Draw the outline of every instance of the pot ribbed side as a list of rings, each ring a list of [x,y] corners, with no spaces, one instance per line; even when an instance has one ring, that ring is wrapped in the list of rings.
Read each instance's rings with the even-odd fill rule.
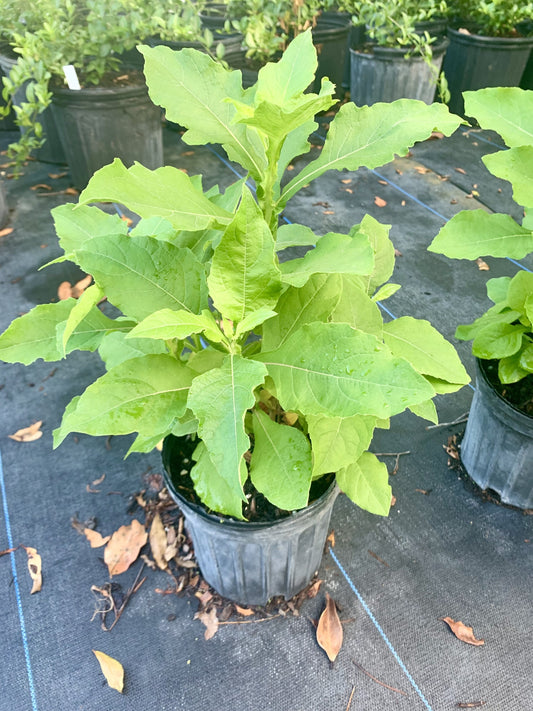
[[[533,418],[526,415],[510,405],[492,386],[488,380],[482,363],[478,361],[477,368],[476,391],[473,400],[461,449],[461,457],[468,474],[483,489],[492,489],[500,495],[502,502],[526,509],[533,508]]]
[[[222,595],[241,604],[254,605],[264,605],[272,597],[282,595],[287,599],[295,595],[309,583],[320,564],[333,506],[339,492],[334,482],[322,496],[305,509],[295,512],[289,517],[268,523],[254,523],[237,521],[209,514],[199,506],[192,504],[182,496],[175,486],[170,473],[168,445],[163,450],[165,485],[184,514],[186,527],[193,542],[196,558],[203,576],[210,585]]]

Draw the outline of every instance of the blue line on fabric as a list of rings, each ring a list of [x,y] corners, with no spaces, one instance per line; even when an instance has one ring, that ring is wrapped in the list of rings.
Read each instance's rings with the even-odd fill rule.
[[[38,711],[37,703],[30,658],[29,648],[23,610],[19,584],[16,566],[15,553],[10,553],[12,572],[18,612],[21,635],[25,659],[30,694],[33,711]],[[9,548],[14,548],[7,499],[5,484],[3,473],[1,455],[0,456],[0,488],[2,495],[5,520],[5,526]]]
[[[367,614],[379,633],[412,686],[428,710],[432,711],[432,708],[412,676],[407,669],[404,663],[388,638],[374,615],[343,567],[330,546],[329,551],[333,559]]]
[[[508,150],[507,146],[499,144],[484,137],[480,134],[476,133],[475,137],[485,143],[502,150]],[[476,129],[468,128],[461,126],[460,125],[460,129],[463,134],[467,134],[473,131],[476,131]]]

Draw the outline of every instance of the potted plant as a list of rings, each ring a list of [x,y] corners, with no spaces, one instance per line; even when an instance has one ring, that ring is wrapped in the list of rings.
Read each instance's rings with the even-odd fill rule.
[[[488,488],[499,493],[503,502],[526,508],[533,508],[533,273],[520,269],[514,276],[493,278],[487,282],[487,294],[493,305],[471,324],[458,327],[455,337],[472,341],[472,350],[477,359],[477,386],[461,450],[462,459],[469,474],[484,489]],[[525,216],[521,225],[508,215],[487,213],[483,210],[463,211],[452,218],[438,234],[428,249],[454,258],[473,259],[483,256],[505,257],[518,260],[533,252],[533,192],[531,186],[533,170],[533,93],[517,88],[488,88],[464,94],[466,114],[476,118],[481,127],[498,132],[510,149],[486,155],[482,160],[493,175],[512,182],[514,200],[525,207]]]
[[[95,282],[80,299],[39,306],[13,322],[0,338],[0,357],[7,361],[56,360],[74,349],[98,350],[109,370],[69,404],[54,436],[56,447],[71,431],[96,435],[138,433],[129,451],[148,452],[164,437],[169,486],[181,502],[203,574],[222,594],[247,603],[261,603],[276,594],[293,595],[308,582],[320,560],[337,484],[359,506],[385,516],[392,501],[386,466],[367,450],[375,427],[388,427],[390,416],[407,409],[434,421],[433,395],[459,389],[469,379],[453,347],[426,321],[406,317],[384,325],[377,303],[399,288],[387,282],[394,267],[394,250],[386,227],[367,216],[347,234],[318,235],[299,223],[278,227],[278,218],[293,195],[326,171],[380,166],[437,128],[449,136],[461,121],[442,106],[407,100],[368,108],[345,103],[336,115],[321,153],[282,187],[281,178],[290,160],[310,148],[307,138],[316,126],[314,115],[332,106],[333,85],[324,79],[319,95],[306,93],[318,65],[310,30],[295,38],[278,63],[266,63],[253,90],[242,90],[240,71],[229,71],[198,50],[141,47],[151,98],[187,130],[182,138],[189,144],[219,143],[256,184],[257,200],[243,178],[220,194],[216,188],[203,193],[199,176],[192,178],[173,166],[151,171],[138,164],[128,169],[118,159],[95,174],[75,205],[63,205],[53,211],[59,242],[67,257],[93,276]],[[88,204],[101,201],[121,202],[142,219],[129,234],[123,222]],[[313,247],[303,257],[284,260],[278,255],[290,246]],[[117,318],[108,318],[96,307],[103,296],[121,312]],[[215,542],[206,543],[198,520],[214,529]],[[184,451],[188,441],[193,451],[173,463],[172,451]],[[246,521],[263,508],[269,513],[268,521]],[[310,502],[310,487],[323,493]]]
[[[23,91],[26,99],[16,103],[17,123],[25,130],[20,140],[10,146],[8,156],[14,159],[18,170],[28,156],[30,151],[45,141],[39,119],[45,109],[51,105],[74,185],[81,189],[95,170],[120,155],[129,165],[135,160],[141,160],[154,168],[162,164],[162,139],[159,113],[149,100],[145,83],[140,71],[128,67],[122,60],[123,54],[134,47],[137,42],[151,33],[152,25],[143,6],[135,0],[43,0],[38,5],[41,12],[38,24],[28,23],[12,32],[8,43],[18,58],[5,81],[4,96],[15,100],[17,92]],[[75,74],[68,87],[64,67],[71,65]],[[21,11],[25,3],[15,0],[14,7]]]
[[[441,98],[447,99],[446,81],[440,71],[448,41],[442,35],[442,25],[440,20],[446,11],[446,0],[380,0],[371,4],[361,0],[350,0],[341,6],[350,11],[366,29],[366,43],[351,50],[350,98],[358,105],[369,105],[381,101],[391,101],[402,97],[422,100],[428,103],[432,103],[437,87]]]
[[[448,80],[451,95],[450,110],[463,115],[462,91],[487,87],[512,86],[519,85],[533,45],[533,3],[529,0],[520,3],[515,0],[498,0],[498,2],[479,2],[475,0],[449,0],[449,23],[448,34],[450,45],[446,55],[443,68]]]

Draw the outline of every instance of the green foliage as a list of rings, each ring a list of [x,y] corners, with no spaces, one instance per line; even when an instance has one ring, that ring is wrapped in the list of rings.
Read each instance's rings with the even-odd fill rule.
[[[241,519],[246,479],[274,504],[287,510],[306,507],[312,480],[335,471],[341,487],[358,505],[385,516],[392,499],[385,466],[367,451],[375,427],[388,427],[388,418],[408,408],[435,419],[431,398],[438,392],[458,390],[469,379],[452,347],[426,322],[405,318],[397,326],[384,325],[375,297],[384,298],[396,287],[382,287],[392,275],[395,253],[386,228],[368,215],[346,235],[331,233],[320,236],[301,224],[278,228],[278,219],[290,196],[327,170],[380,165],[438,129],[449,135],[461,122],[444,107],[406,100],[365,109],[345,106],[334,121],[321,157],[310,163],[282,190],[282,166],[302,149],[302,137],[314,129],[313,113],[331,104],[332,85],[324,80],[320,95],[305,93],[317,64],[310,31],[296,37],[279,63],[263,67],[256,86],[243,92],[239,72],[230,72],[197,51],[142,47],[151,95],[185,129],[184,140],[194,145],[219,142],[257,184],[257,200],[242,179],[221,194],[215,189],[202,194],[200,177],[190,178],[171,166],[151,172],[139,165],[126,169],[119,160],[95,173],[76,206],[64,205],[52,210],[60,242],[67,257],[93,276],[95,283],[79,301],[39,306],[13,323],[0,338],[0,357],[9,362],[58,359],[75,348],[98,349],[108,371],[69,404],[55,436],[56,445],[72,431],[95,435],[138,433],[129,451],[149,451],[165,435],[192,433],[199,438],[191,474],[198,495],[209,508]],[[128,234],[123,222],[85,203],[102,200],[120,202],[140,216],[139,224]],[[277,254],[291,244],[317,245],[303,257],[281,262]],[[103,293],[121,315],[108,320],[95,305]]]
[[[529,0],[448,0],[450,17],[455,25],[461,28],[465,27],[474,33],[493,37],[511,37],[526,33],[533,17],[533,3]],[[531,33],[531,25],[528,32]]]
[[[494,305],[471,324],[458,327],[456,337],[465,340],[472,340],[472,351],[477,358],[499,360],[498,375],[502,383],[514,383],[533,373],[533,273],[520,270],[512,279],[507,277],[487,281],[487,295]],[[508,180],[512,186],[514,199],[528,210],[533,206],[533,92],[514,88],[491,88],[465,93],[465,113],[476,118],[482,128],[497,131],[510,149],[485,156],[483,160],[488,169],[498,177]],[[453,258],[475,259],[481,256],[506,257],[520,260],[533,252],[533,226],[524,219],[522,226],[508,215],[487,213],[483,210],[460,212],[446,224],[433,241],[429,249]]]

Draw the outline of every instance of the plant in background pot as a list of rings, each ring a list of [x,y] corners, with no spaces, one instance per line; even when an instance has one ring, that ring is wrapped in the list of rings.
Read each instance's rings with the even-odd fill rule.
[[[449,0],[449,24],[448,33],[450,44],[444,62],[444,68],[448,81],[451,95],[450,106],[452,111],[463,114],[464,110],[462,92],[466,90],[474,90],[486,87],[511,86],[519,85],[533,45],[533,2],[526,0],[519,2],[515,0],[482,1],[474,0]]]
[[[437,3],[433,0],[383,0],[370,4],[362,0],[350,0],[341,6],[352,13],[356,21],[364,25],[367,43],[351,50],[350,98],[358,105],[369,105],[381,101],[391,101],[403,97],[422,100],[428,103],[432,102],[437,88],[441,98],[446,101],[448,97],[445,77],[440,71],[448,40],[436,34],[442,30],[438,27],[432,28],[430,21],[433,17],[441,17],[446,10],[445,0]]]
[[[282,187],[281,179],[290,160],[311,148],[307,138],[316,127],[314,115],[332,106],[333,85],[324,79],[319,95],[306,93],[318,64],[309,31],[294,39],[280,61],[261,68],[256,86],[243,91],[240,71],[229,71],[197,50],[141,47],[151,98],[186,129],[184,141],[194,146],[218,142],[256,185],[256,198],[243,177],[220,194],[216,188],[203,193],[200,175],[192,178],[173,166],[151,171],[138,164],[128,169],[118,159],[95,174],[76,205],[64,205],[53,211],[60,244],[68,258],[92,275],[95,283],[79,299],[39,306],[13,322],[0,338],[0,358],[10,361],[56,360],[74,349],[98,350],[109,370],[69,403],[55,437],[56,447],[71,431],[99,435],[138,433],[129,451],[148,452],[164,437],[168,485],[182,506],[203,575],[220,593],[244,603],[262,603],[275,594],[293,595],[307,583],[319,564],[337,484],[357,505],[382,516],[388,513],[391,497],[386,466],[367,450],[375,427],[388,427],[389,417],[407,409],[435,421],[434,394],[458,390],[469,379],[453,347],[426,321],[405,317],[384,325],[377,303],[399,288],[387,282],[394,268],[394,251],[387,228],[368,216],[346,234],[317,235],[301,224],[277,225],[290,197],[327,171],[381,166],[437,128],[449,136],[461,122],[443,106],[407,100],[371,107],[342,106],[333,121],[321,154]],[[142,219],[129,234],[122,220],[87,204],[108,200],[126,205]],[[97,306],[104,294],[121,314],[108,319]],[[304,247],[305,255],[282,261],[288,247]]]
[[[458,327],[456,337],[472,341],[472,350],[477,359],[478,371],[477,386],[462,446],[462,458],[468,472],[481,487],[496,490],[504,502],[525,508],[533,508],[533,272],[521,269],[514,277],[492,278],[487,283],[487,294],[493,305],[472,324]],[[498,132],[510,149],[485,156],[482,161],[495,176],[512,182],[514,200],[525,207],[525,216],[521,226],[508,215],[487,213],[483,210],[463,211],[450,220],[433,241],[429,249],[453,258],[475,259],[481,256],[488,256],[522,259],[533,252],[533,93],[516,88],[489,88],[465,93],[465,108],[468,115],[476,118],[481,127]]]
[[[25,91],[25,99],[16,106],[17,122],[25,131],[20,140],[10,146],[8,156],[14,159],[18,170],[28,156],[30,151],[44,140],[39,121],[40,114],[51,104],[59,133],[75,186],[82,188],[95,170],[119,156],[130,165],[134,160],[141,160],[154,168],[162,164],[162,139],[159,113],[149,101],[146,86],[139,70],[128,69],[122,59],[123,55],[151,32],[151,26],[136,0],[46,0],[39,0],[38,6],[41,11],[40,23],[12,33],[10,44],[18,59],[5,82],[4,96],[14,100],[17,92]],[[65,65],[72,65],[82,86],[80,90],[66,89]]]

